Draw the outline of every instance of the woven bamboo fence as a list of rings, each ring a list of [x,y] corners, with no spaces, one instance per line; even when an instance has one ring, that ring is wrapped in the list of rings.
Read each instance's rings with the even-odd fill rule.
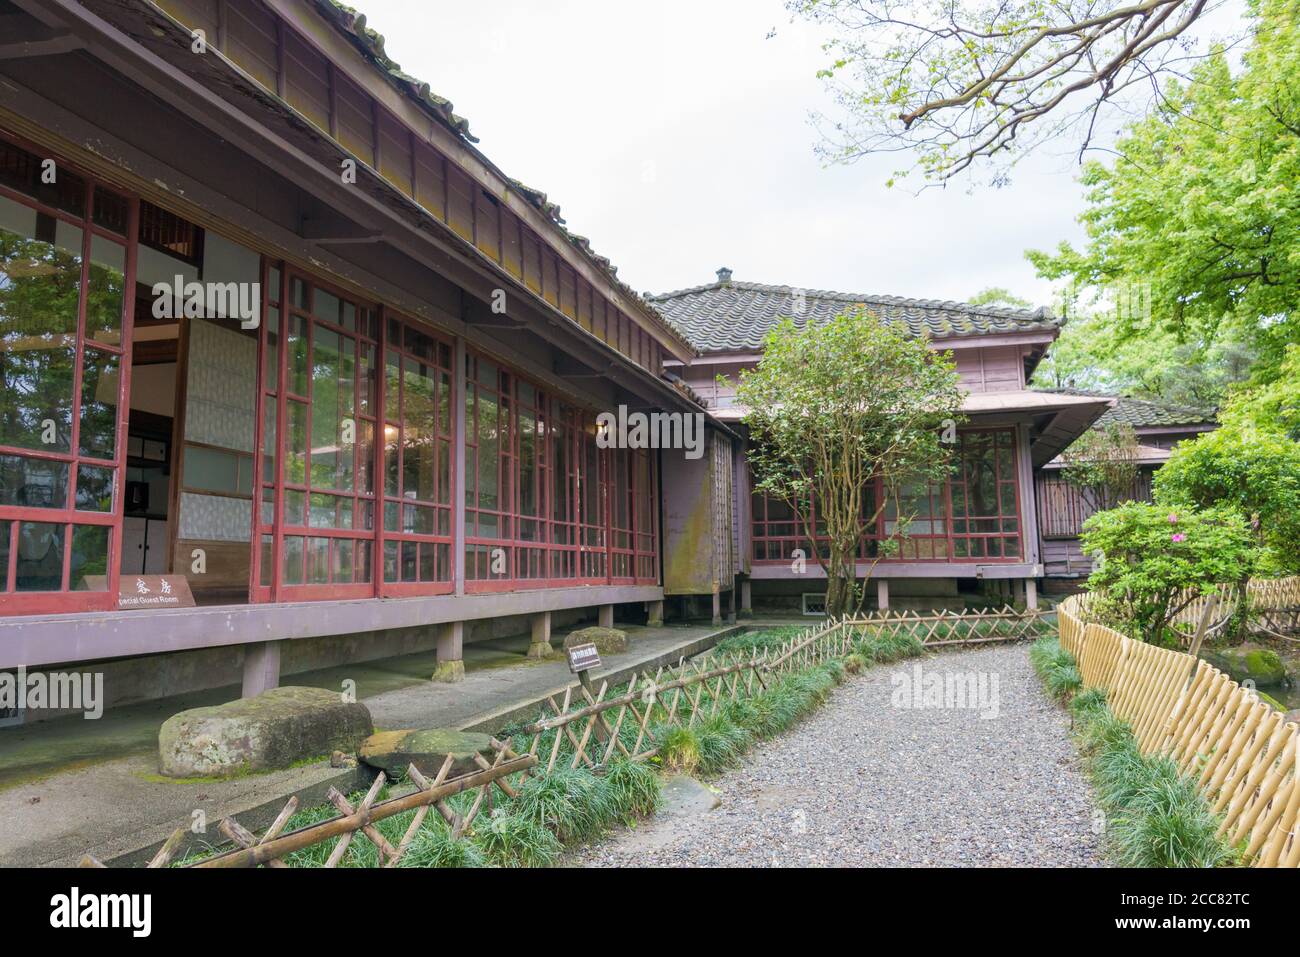
[[[784,677],[830,660],[847,658],[857,641],[907,635],[929,647],[1033,638],[1045,625],[1038,613],[1021,613],[1008,608],[975,612],[875,613],[860,618],[829,620],[806,629],[774,648],[745,651],[714,650],[653,673],[635,673],[626,686],[589,688],[578,682],[546,700],[539,718],[492,742],[495,760],[477,756],[479,770],[451,778],[451,757],[431,781],[412,764],[406,773],[415,790],[383,801],[376,800],[387,780],[381,772],[356,807],[334,788],[327,796],[338,812],[336,817],[283,833],[299,806],[293,796],[260,837],[228,817],[217,828],[233,847],[184,866],[197,868],[286,867],[284,857],[322,842],[335,841],[324,867],[333,868],[342,863],[356,834],[364,834],[376,847],[376,864],[386,868],[399,865],[431,810],[440,814],[457,838],[468,830],[478,814],[492,809],[495,791],[513,799],[527,777],[580,766],[599,772],[614,758],[645,762],[659,753],[658,742],[671,728],[689,728],[718,714],[728,703],[757,695]],[[177,829],[147,865],[150,869],[168,866],[185,843],[186,831]],[[383,819],[415,810],[401,840],[393,844],[374,825]],[[447,799],[467,791],[478,791],[469,807],[459,813]],[[94,857],[85,857],[81,866],[103,867]]]
[[[1297,815],[1300,810],[1300,727],[1209,663],[1182,652],[1135,641],[1100,624],[1087,622],[1085,596],[1071,596],[1057,608],[1061,646],[1075,656],[1085,686],[1105,689],[1112,712],[1130,722],[1142,753],[1168,756],[1185,773],[1194,777],[1214,812],[1223,816],[1218,830],[1234,844],[1243,844],[1252,867],[1300,867],[1300,842],[1297,838]]]
[[[1300,631],[1300,576],[1272,579],[1253,579],[1246,583],[1245,606],[1248,630],[1292,641],[1300,641],[1295,633]],[[1188,647],[1209,606],[1210,617],[1207,623],[1206,637],[1213,637],[1226,627],[1242,604],[1242,589],[1238,583],[1220,584],[1211,594],[1185,590],[1175,594],[1170,605],[1179,609],[1170,622],[1171,626],[1182,635],[1183,644]],[[1080,609],[1086,612],[1088,608],[1088,594],[1080,596]]]

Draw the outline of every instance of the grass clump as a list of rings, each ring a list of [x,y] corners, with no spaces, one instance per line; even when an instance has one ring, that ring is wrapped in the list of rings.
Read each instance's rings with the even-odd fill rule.
[[[600,835],[618,816],[607,782],[603,779],[583,769],[558,768],[549,774],[531,777],[519,790],[518,796],[511,804],[512,812],[552,832],[565,844],[590,840]]]
[[[503,867],[545,867],[553,865],[563,851],[563,845],[557,836],[545,827],[519,813],[514,813],[508,808],[499,808],[489,816],[480,817],[474,824],[473,843],[488,862]]]
[[[631,761],[624,757],[613,760],[607,767],[604,777],[612,805],[618,817],[626,823],[633,819],[652,815],[661,804],[662,783],[654,768],[645,763]]]
[[[1082,689],[1082,679],[1073,656],[1060,646],[1058,637],[1050,636],[1036,640],[1030,647],[1029,656],[1031,663],[1053,697],[1063,702]]]
[[[660,741],[659,749],[664,768],[669,771],[688,775],[694,773],[701,763],[701,748],[698,736],[693,728],[683,727],[675,727],[667,730]]]
[[[489,862],[487,856],[478,844],[466,838],[454,839],[448,827],[440,821],[434,822],[428,819],[416,834],[398,865],[405,868],[479,868],[488,866]]]
[[[1107,817],[1106,851],[1118,867],[1189,868],[1232,866],[1242,863],[1240,852],[1216,833],[1220,820],[1211,810],[1195,781],[1181,773],[1176,763],[1167,757],[1142,755],[1130,725],[1109,709],[1103,688],[1082,689],[1073,655],[1061,648],[1056,638],[1043,638],[1030,647],[1030,659],[1050,692],[1061,701],[1072,697],[1069,705],[1076,724],[1076,733],[1098,804]]]
[[[878,629],[866,634],[854,643],[854,653],[865,662],[872,664],[889,664],[905,659],[921,655],[925,649],[923,643],[913,635],[900,632],[887,632],[882,635]]]

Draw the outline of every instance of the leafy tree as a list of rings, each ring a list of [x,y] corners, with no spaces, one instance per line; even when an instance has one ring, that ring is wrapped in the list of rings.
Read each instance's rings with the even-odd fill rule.
[[[1288,345],[1286,355],[1280,366],[1278,377],[1274,381],[1240,390],[1231,396],[1219,415],[1224,427],[1242,430],[1254,428],[1282,435],[1300,443],[1300,344]]]
[[[1070,483],[1090,495],[1094,509],[1099,511],[1111,508],[1125,496],[1132,498],[1138,475],[1139,445],[1132,426],[1121,423],[1113,423],[1103,428],[1090,430],[1073,443],[1063,455],[1066,463],[1062,476]]]
[[[950,447],[944,444],[945,432],[954,432],[961,400],[957,373],[949,354],[931,351],[926,341],[861,311],[800,328],[790,319],[781,320],[765,338],[763,355],[755,369],[742,371],[736,392],[751,439],[749,458],[757,491],[786,502],[797,516],[811,553],[827,574],[827,613],[838,616],[853,608],[856,577],[855,559],[891,500],[899,503],[904,485],[943,480],[949,474]],[[871,493],[878,478],[887,492],[879,502]],[[897,543],[882,541],[882,554]]]
[[[822,152],[835,161],[849,161],[868,153],[910,151],[927,177],[944,181],[981,161],[1009,160],[1073,127],[1082,132],[1080,152],[1087,148],[1110,103],[1132,110],[1136,96],[1157,97],[1161,74],[1180,74],[1200,51],[1192,27],[1215,3],[1211,0],[1006,0],[969,3],[928,0],[786,0],[791,12],[831,28],[827,49],[834,59],[819,74],[829,82],[843,115],[829,126]]]
[[[1215,507],[1233,510],[1247,522],[1265,551],[1262,557],[1265,570],[1287,573],[1300,572],[1300,445],[1281,434],[1250,428],[1226,427],[1180,444],[1156,475],[1155,496],[1162,507]]]
[[[1250,0],[1254,23],[1252,43],[1236,76],[1222,50],[1197,66],[1188,83],[1170,83],[1155,113],[1131,125],[1116,146],[1113,164],[1087,163],[1082,176],[1089,205],[1082,217],[1090,240],[1084,250],[1063,243],[1054,253],[1032,251],[1027,254],[1044,278],[1067,280],[1076,288],[1136,290],[1122,310],[1096,330],[1134,363],[1154,352],[1161,379],[1173,372],[1167,358],[1183,350],[1185,360],[1225,360],[1220,389],[1245,376],[1236,359],[1253,359],[1256,385],[1276,380],[1288,345],[1300,339],[1300,190],[1300,7],[1292,0]]]
[[[1004,287],[985,287],[968,300],[969,304],[979,306],[994,306],[1025,309],[1032,308],[1032,303],[1028,300],[1015,295]]]
[[[1086,553],[1100,556],[1102,561],[1087,583],[1095,595],[1093,610],[1107,624],[1138,640],[1168,644],[1175,636],[1170,633],[1171,620],[1201,594],[1210,594],[1218,583],[1245,581],[1253,570],[1257,551],[1250,531],[1241,516],[1231,508],[1173,510],[1157,505],[1131,502],[1089,517],[1083,524],[1082,547]]]

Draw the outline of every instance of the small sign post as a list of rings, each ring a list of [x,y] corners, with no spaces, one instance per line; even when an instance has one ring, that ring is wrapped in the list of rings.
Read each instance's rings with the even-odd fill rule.
[[[596,644],[590,643],[569,646],[566,650],[571,673],[577,674],[580,682],[589,699],[594,703],[596,695],[588,672],[602,664]],[[597,739],[603,742],[609,740],[603,717],[597,717],[595,728]]]

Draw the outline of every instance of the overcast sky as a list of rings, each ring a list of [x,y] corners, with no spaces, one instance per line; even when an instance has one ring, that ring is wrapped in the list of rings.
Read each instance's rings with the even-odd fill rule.
[[[815,72],[825,61],[816,28],[791,21],[779,0],[365,0],[357,5],[386,40],[386,50],[408,72],[425,80],[469,120],[484,152],[508,174],[548,193],[573,229],[618,266],[620,276],[639,291],[659,292],[710,282],[718,266],[731,266],[736,279],[843,291],[961,300],[988,286],[1004,286],[1037,304],[1051,304],[1051,286],[1036,277],[1022,252],[1080,238],[1081,191],[1072,154],[1038,157],[1018,170],[1010,187],[968,189],[968,183],[923,191],[884,185],[897,156],[827,169],[815,155],[809,112],[830,105]]]

